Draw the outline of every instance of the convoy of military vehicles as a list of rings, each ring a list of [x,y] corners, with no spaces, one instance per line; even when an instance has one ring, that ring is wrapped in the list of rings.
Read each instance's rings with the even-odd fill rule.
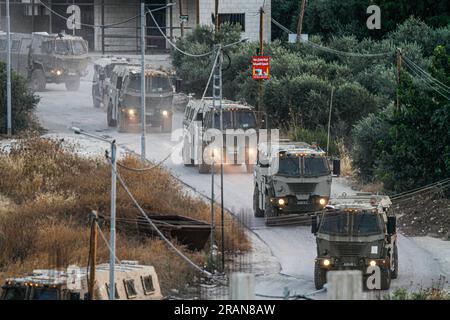
[[[77,91],[80,86],[80,78],[86,75],[89,59],[87,42],[80,37],[64,34],[49,34],[44,32],[30,34],[16,33],[11,33],[11,65],[15,72],[27,79],[32,90],[37,91],[44,91],[47,83],[64,83],[68,91]],[[7,48],[6,33],[0,31],[0,61],[6,61]]]
[[[367,276],[369,267],[379,268],[381,280],[380,289],[389,289],[390,281],[398,276],[398,258],[395,214],[391,211],[389,197],[369,194],[331,198],[332,175],[339,175],[340,167],[339,161],[330,161],[325,152],[317,146],[300,142],[278,141],[274,143],[260,140],[260,118],[254,108],[244,103],[222,100],[222,110],[215,109],[211,97],[200,100],[189,99],[184,109],[182,158],[185,166],[198,166],[198,173],[210,173],[212,166],[220,161],[226,165],[245,165],[246,171],[254,175],[253,209],[255,218],[264,218],[267,225],[275,225],[284,217],[297,217],[299,222],[312,221],[312,231],[317,241],[317,257],[315,262],[314,281],[317,289],[321,289],[326,282],[326,273],[331,270],[359,269]],[[12,34],[12,66],[16,72],[28,79],[31,88],[36,91],[43,91],[48,83],[65,83],[67,90],[78,90],[81,76],[85,76],[88,63],[87,44],[82,38],[63,34],[34,33],[30,34]],[[117,57],[104,57],[95,61],[92,88],[93,107],[106,109],[108,127],[117,127],[120,132],[139,130],[141,126],[141,66],[128,59]],[[169,72],[145,66],[145,118],[146,128],[159,128],[161,132],[171,132],[174,100],[176,92]],[[2,299],[83,299],[83,292],[74,292],[68,289],[66,283],[56,281],[46,272],[40,271],[29,277],[21,279],[9,279],[3,288]],[[159,287],[153,268],[146,273],[152,274],[152,290],[147,291],[147,283],[142,276],[135,279],[132,292],[135,298],[161,298]],[[5,61],[6,53],[5,33],[0,33],[0,59]],[[108,295],[98,282],[97,299],[105,299]],[[131,298],[124,279],[124,292],[117,290],[119,295]],[[137,289],[139,282],[143,290]]]

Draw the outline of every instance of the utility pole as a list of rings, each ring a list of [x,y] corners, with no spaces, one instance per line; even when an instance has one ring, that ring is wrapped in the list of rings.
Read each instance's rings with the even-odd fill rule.
[[[96,277],[95,279],[96,273],[96,268],[97,242],[98,232],[97,227],[97,223],[98,219],[97,212],[93,211],[92,214],[92,221],[91,236],[90,253],[91,261],[89,275],[89,294],[90,300],[94,300],[95,298],[95,285]]]
[[[219,13],[219,0],[215,0],[215,30],[216,34],[218,32],[220,27],[219,16],[218,11]]]
[[[112,165],[111,174],[111,202],[110,225],[110,247],[111,249],[110,256],[109,285],[109,299],[114,301],[115,297],[115,256],[116,248],[115,250],[116,238],[116,142],[115,140],[111,142],[111,167]]]
[[[297,40],[296,38],[297,43],[300,43],[302,30],[303,25],[303,21],[305,9],[306,8],[307,0],[302,0],[300,6],[299,16],[298,20],[297,31]]]
[[[264,14],[265,12],[263,7],[260,7],[259,13],[260,15],[259,36],[259,55],[262,56],[264,55]],[[258,80],[259,81],[258,98],[258,126],[260,126],[262,121],[263,103],[262,104],[263,86],[263,80]]]
[[[8,0],[6,2],[6,13],[7,35],[7,135],[10,136],[12,135],[12,114],[11,116],[12,110],[11,103],[12,99],[11,90],[11,42],[10,9],[10,1]]]
[[[141,4],[141,163],[143,168],[145,166],[146,154],[146,145],[145,147],[146,139],[146,92],[145,87],[146,83],[145,70],[145,61],[146,41],[145,36],[146,28],[146,24],[145,17],[146,19],[145,8],[145,4],[143,1]]]
[[[400,94],[399,89],[400,91],[401,78],[400,80],[401,75],[402,57],[402,53],[400,48],[397,48],[396,52],[397,52],[396,64],[397,82],[397,94],[396,109],[398,113],[400,110],[401,103],[400,98]]]
[[[101,24],[102,24],[101,28],[102,46],[102,55],[105,55],[105,0],[102,0],[101,5]]]
[[[331,90],[330,107],[329,112],[328,125],[327,142],[327,155],[329,155],[330,136],[331,124],[332,109],[333,105],[334,88],[333,86]]]

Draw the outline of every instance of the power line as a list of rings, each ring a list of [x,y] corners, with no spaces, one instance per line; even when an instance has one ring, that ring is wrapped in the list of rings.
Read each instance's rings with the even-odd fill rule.
[[[363,54],[365,53],[347,52],[327,47],[321,45],[313,42],[309,40],[306,41],[304,41],[304,43],[316,49],[326,52],[338,55],[341,55],[351,57],[370,58],[385,57],[393,54],[391,53],[393,52],[377,53],[369,53]],[[294,32],[293,32],[274,19],[272,18],[272,22],[278,27],[285,32],[289,34],[294,34]]]
[[[174,49],[183,54],[187,56],[194,57],[204,57],[209,55],[214,52],[212,51],[210,51],[205,53],[199,54],[195,54],[187,52],[181,49],[172,42],[163,31],[157,22],[151,10],[147,10],[147,11],[150,15],[154,23],[159,31],[166,40]]]
[[[98,223],[99,222],[94,222],[97,224],[98,230],[100,234],[102,239],[107,247],[110,253],[111,254],[113,255],[115,259],[118,264],[122,264],[122,263],[117,257],[115,253],[110,246],[109,243],[101,229]]]
[[[211,273],[198,266],[177,248],[175,246],[158,228],[148,216],[131,193],[126,184],[118,172],[116,172],[117,178],[120,184],[134,204],[139,211],[143,217],[150,225],[160,237],[161,239],[167,243],[169,247],[173,249],[179,256],[195,269],[209,277],[213,276]],[[114,167],[112,163],[110,158],[108,157],[108,161],[113,169],[114,171]]]

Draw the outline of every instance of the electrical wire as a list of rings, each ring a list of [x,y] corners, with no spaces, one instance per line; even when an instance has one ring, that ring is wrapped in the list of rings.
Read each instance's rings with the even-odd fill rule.
[[[176,44],[171,41],[163,31],[157,22],[151,10],[147,10],[147,11],[150,15],[154,23],[161,34],[172,47],[179,52],[187,56],[192,57],[204,57],[209,55],[214,52],[212,51],[210,51],[205,53],[199,54],[195,54],[184,51],[177,46],[176,45]]]
[[[404,61],[409,63],[411,65],[417,70],[432,81],[438,84],[440,87],[441,88],[448,93],[450,93],[450,87],[446,85],[437,79],[432,76],[406,56],[403,55],[401,56]]]
[[[367,54],[362,53],[348,52],[343,51],[327,47],[321,45],[308,40],[309,41],[304,41],[303,43],[312,47],[319,50],[330,53],[349,57],[368,58],[378,58],[383,57],[390,56],[394,53],[390,52],[380,53],[365,53]],[[271,21],[278,27],[285,32],[289,34],[293,34],[294,33],[277,21],[271,17]]]
[[[419,71],[415,70],[406,60],[404,60],[405,64],[409,70],[412,75],[420,80],[430,89],[436,92],[440,95],[446,99],[450,101],[450,94],[449,96],[445,93],[443,93],[440,89],[433,86],[433,82],[421,75]]]
[[[128,196],[135,206],[139,211],[143,217],[150,225],[164,242],[178,255],[185,261],[195,269],[209,277],[214,276],[210,273],[197,265],[184,254],[165,236],[148,216],[136,200],[126,184],[119,173],[115,169],[109,157],[107,157],[108,161],[111,166],[112,170],[114,170],[118,179],[120,184]]]
[[[113,255],[115,260],[118,264],[122,264],[122,263],[117,257],[115,253],[111,248],[107,239],[106,238],[99,225],[98,222],[96,222],[98,230],[100,234],[102,239],[107,247],[110,253],[111,254]]]
[[[207,91],[210,85],[211,81],[212,78],[218,61],[220,54],[220,50],[217,50],[217,53],[214,60],[213,66],[212,68],[208,79],[207,84],[205,88],[204,93],[203,93],[201,101],[204,101]]]

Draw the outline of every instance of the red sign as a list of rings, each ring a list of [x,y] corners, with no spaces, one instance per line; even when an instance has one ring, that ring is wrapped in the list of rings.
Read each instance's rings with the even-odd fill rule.
[[[270,67],[270,57],[268,56],[253,56],[252,61],[252,79],[257,80],[267,80],[271,77],[269,75]]]

